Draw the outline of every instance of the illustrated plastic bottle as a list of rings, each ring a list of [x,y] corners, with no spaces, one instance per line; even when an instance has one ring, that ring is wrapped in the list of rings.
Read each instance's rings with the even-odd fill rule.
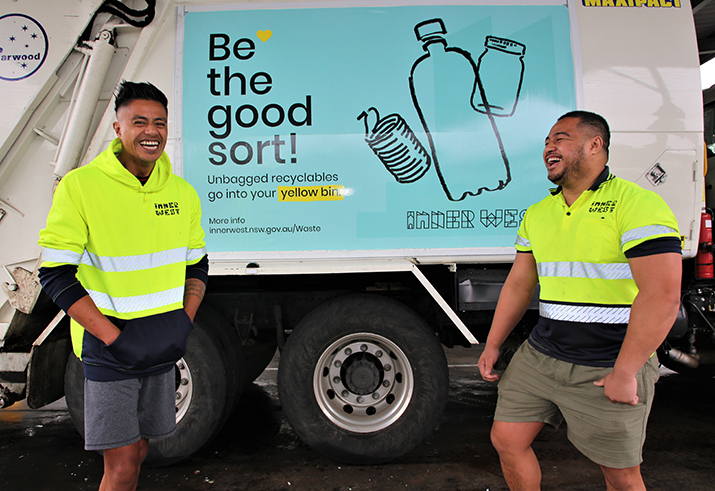
[[[485,191],[494,191],[504,188],[511,179],[508,160],[504,150],[495,120],[492,114],[479,112],[473,107],[472,97],[478,97],[477,67],[469,53],[457,47],[448,47],[444,36],[447,32],[442,19],[432,19],[419,24],[414,28],[417,39],[422,42],[426,53],[413,64],[409,80],[413,102],[428,138],[433,163],[447,197],[453,201],[460,201],[469,196],[476,196]]]

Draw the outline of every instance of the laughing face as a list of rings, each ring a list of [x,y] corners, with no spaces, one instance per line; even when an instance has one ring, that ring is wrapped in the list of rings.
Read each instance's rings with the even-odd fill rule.
[[[548,173],[548,179],[555,184],[566,187],[582,178],[586,170],[584,166],[586,158],[586,148],[589,138],[578,124],[580,120],[576,118],[564,118],[554,125],[546,139],[543,157]]]
[[[155,163],[162,154],[166,144],[167,132],[167,112],[165,107],[157,101],[137,99],[132,101],[128,104],[121,107],[117,110],[117,120],[114,124],[115,132],[122,142],[122,150],[118,158],[125,168],[138,177],[147,177],[153,169]]]

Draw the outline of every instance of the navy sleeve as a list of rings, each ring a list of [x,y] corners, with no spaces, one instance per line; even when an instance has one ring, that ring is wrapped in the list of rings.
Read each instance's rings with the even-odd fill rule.
[[[203,258],[193,265],[187,266],[186,271],[186,279],[193,278],[201,280],[204,284],[208,284],[208,273],[209,265],[208,256],[204,254]]]
[[[45,291],[55,303],[65,312],[78,300],[88,294],[76,277],[77,270],[77,266],[73,265],[65,265],[54,267],[43,267],[39,268],[38,273],[41,285]]]
[[[681,254],[682,252],[680,239],[674,237],[661,237],[644,242],[626,251],[625,256],[628,258],[642,257],[652,255],[664,253],[676,253]]]

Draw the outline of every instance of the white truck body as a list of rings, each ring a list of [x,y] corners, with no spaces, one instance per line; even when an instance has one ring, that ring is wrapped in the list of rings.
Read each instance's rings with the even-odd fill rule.
[[[604,115],[611,127],[610,171],[662,195],[678,217],[685,261],[692,263],[700,249],[704,194],[703,110],[695,32],[690,4],[672,0],[375,1],[284,3],[184,0],[126,1],[126,10],[98,0],[0,0],[0,92],[4,95],[0,135],[0,257],[8,299],[0,310],[0,392],[5,405],[25,396],[34,408],[61,394],[61,389],[33,389],[50,365],[64,369],[67,347],[63,315],[52,313],[29,330],[16,317],[31,316],[40,293],[36,275],[40,253],[37,234],[44,226],[56,182],[73,168],[88,163],[114,139],[112,93],[120,80],[151,81],[169,97],[169,138],[166,150],[176,170],[200,192],[210,263],[210,288],[201,330],[236,348],[220,355],[227,388],[219,390],[225,409],[191,448],[155,450],[156,461],[172,461],[191,453],[216,431],[240,396],[245,357],[261,369],[288,332],[310,332],[306,325],[327,314],[320,303],[344,293],[394,298],[418,311],[418,319],[446,345],[475,343],[486,335],[496,296],[515,253],[513,243],[523,210],[546,195],[549,186],[541,157],[545,135],[558,116],[577,107]],[[314,447],[348,462],[378,462],[408,452],[426,433],[398,449],[378,450],[389,430],[397,432],[411,414],[422,375],[407,344],[368,323],[317,342],[305,382],[282,377],[284,387],[303,384],[316,413],[288,416],[295,427],[301,418],[323,418],[327,429],[318,437],[305,427],[295,430]],[[399,385],[377,359],[384,348],[391,351],[409,380],[400,391],[367,389],[376,403],[368,404],[343,371],[330,375],[346,387],[320,380],[320,363],[345,362],[358,372],[367,364],[377,384]],[[178,387],[180,417],[198,410],[198,381],[192,394]],[[364,341],[365,363],[325,354]],[[431,416],[419,420],[427,433],[438,418],[446,387],[440,387]],[[51,341],[61,344],[64,360],[46,361]],[[376,446],[355,448],[349,439],[367,433]],[[433,43],[441,35],[447,59],[441,66]],[[695,356],[695,334],[691,335],[690,367],[706,360]],[[445,369],[439,358],[434,362],[443,386]],[[471,99],[459,98],[458,90],[472,90]],[[268,343],[258,332],[273,332]],[[266,344],[267,356],[253,353]],[[299,362],[285,353],[286,364]]]

